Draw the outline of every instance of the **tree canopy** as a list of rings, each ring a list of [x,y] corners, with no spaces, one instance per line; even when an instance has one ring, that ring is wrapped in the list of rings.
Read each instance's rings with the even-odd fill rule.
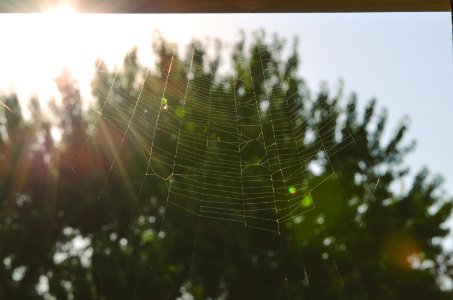
[[[0,299],[196,299],[452,299],[452,292],[441,288],[442,282],[453,276],[451,254],[442,249],[439,240],[450,233],[443,225],[452,212],[452,201],[439,192],[443,180],[429,175],[427,168],[419,171],[405,192],[396,192],[395,184],[409,176],[403,158],[414,149],[414,143],[404,140],[409,125],[403,119],[388,139],[383,137],[387,129],[387,111],[378,109],[376,100],[369,101],[363,113],[357,108],[357,96],[352,94],[346,101],[341,90],[334,94],[324,85],[316,96],[312,94],[299,74],[300,60],[295,46],[288,56],[284,56],[285,43],[277,37],[268,42],[263,33],[258,33],[249,41],[243,35],[228,58],[220,56],[221,43],[216,44],[213,55],[208,55],[207,45],[195,40],[189,47],[186,57],[179,55],[174,45],[159,37],[153,41],[153,50],[157,58],[155,67],[150,69],[140,64],[135,48],[127,54],[121,67],[112,70],[99,59],[92,84],[94,107],[85,112],[78,87],[69,72],[63,72],[55,81],[62,97],[41,108],[38,99],[30,99],[31,120],[24,120],[16,94],[1,96],[0,120]],[[266,199],[247,202],[247,198],[268,188],[274,210],[265,206]],[[228,207],[222,201],[235,193],[239,190],[243,205]],[[300,201],[288,208],[289,201],[300,191]],[[222,60],[230,65],[226,71],[221,69]],[[270,215],[289,211],[273,220]],[[274,201],[277,193],[281,202]]]

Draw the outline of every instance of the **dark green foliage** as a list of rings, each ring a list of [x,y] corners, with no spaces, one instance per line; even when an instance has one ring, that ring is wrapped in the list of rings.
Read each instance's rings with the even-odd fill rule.
[[[0,108],[0,299],[40,299],[52,296],[59,299],[174,299],[188,292],[196,299],[215,298],[226,299],[452,299],[453,295],[440,289],[441,279],[452,275],[452,260],[434,240],[448,235],[448,230],[441,226],[451,214],[453,203],[438,193],[442,180],[430,177],[426,169],[419,172],[404,195],[395,194],[394,184],[408,176],[403,157],[415,147],[403,140],[408,127],[403,121],[387,142],[382,139],[387,119],[386,110],[378,113],[375,100],[369,102],[362,116],[357,107],[355,94],[344,104],[341,93],[332,97],[325,86],[313,98],[298,73],[300,62],[295,48],[286,60],[282,58],[284,42],[276,38],[269,44],[259,32],[247,49],[244,36],[234,47],[231,70],[225,74],[219,73],[220,55],[208,59],[203,45],[197,41],[192,44],[185,59],[178,56],[175,46],[157,37],[153,45],[158,58],[156,68],[149,70],[139,64],[135,49],[127,55],[121,70],[109,70],[100,59],[92,86],[97,103],[93,113],[83,112],[79,90],[68,73],[63,73],[56,82],[62,96],[62,105],[51,104],[49,111],[57,121],[47,121],[36,100],[31,101],[32,120],[25,123],[15,95],[0,98],[11,110]],[[257,186],[286,192],[287,185],[278,185],[285,177],[305,199],[294,214],[279,223],[262,221],[272,215],[249,206],[244,214],[236,214],[226,222],[202,211],[202,201],[216,201],[240,189],[254,191],[256,183],[242,181],[243,171],[231,167],[231,155],[238,136],[254,140],[240,151],[236,162],[243,163],[247,172],[273,182]],[[35,288],[40,280],[47,278],[49,290],[43,294]],[[210,194],[205,187],[223,185],[225,189],[221,194]],[[58,143],[51,138],[52,127],[62,131],[62,140]],[[258,167],[256,161],[265,156],[268,162],[265,169]],[[239,172],[237,179],[227,183],[229,172]],[[222,124],[211,123],[213,113],[216,120],[223,120]],[[264,103],[269,109],[255,109]],[[210,172],[218,172],[216,176],[205,176]],[[236,124],[230,119],[237,113]],[[278,230],[280,234],[261,230]],[[291,199],[287,193],[282,199]],[[319,170],[313,171],[314,162]]]

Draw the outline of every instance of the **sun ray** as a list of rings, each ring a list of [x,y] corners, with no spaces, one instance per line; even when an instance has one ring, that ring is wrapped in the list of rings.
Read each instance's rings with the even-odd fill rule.
[[[0,100],[0,104],[5,108],[14,114],[16,115],[18,114],[7,105],[3,102],[1,101]]]

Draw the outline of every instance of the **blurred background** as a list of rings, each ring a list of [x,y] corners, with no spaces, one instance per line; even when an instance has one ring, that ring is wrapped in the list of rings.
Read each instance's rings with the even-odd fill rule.
[[[69,7],[57,7],[47,13],[0,15],[3,45],[0,54],[0,298],[13,299],[452,299],[451,193],[453,140],[451,136],[453,85],[451,20],[449,13],[161,15],[106,15],[78,14]],[[236,208],[232,198],[253,204]],[[260,178],[259,185],[245,178]]]

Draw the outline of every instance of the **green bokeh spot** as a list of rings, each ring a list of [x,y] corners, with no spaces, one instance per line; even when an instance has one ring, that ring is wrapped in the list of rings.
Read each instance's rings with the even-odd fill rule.
[[[301,205],[304,207],[308,207],[312,206],[313,203],[312,198],[310,194],[306,195],[301,201]]]
[[[296,191],[296,187],[292,186],[289,186],[288,189],[288,193],[291,194],[295,194],[297,190]]]
[[[168,100],[166,98],[162,98],[161,101],[161,105],[164,106],[168,104]]]
[[[187,125],[187,131],[192,133],[195,132],[197,127],[195,123],[193,122],[189,122]]]
[[[175,109],[175,113],[178,118],[182,118],[184,117],[186,113],[184,107],[180,106]]]
[[[154,240],[154,231],[151,229],[146,229],[142,234],[141,238],[143,243],[152,243]]]

